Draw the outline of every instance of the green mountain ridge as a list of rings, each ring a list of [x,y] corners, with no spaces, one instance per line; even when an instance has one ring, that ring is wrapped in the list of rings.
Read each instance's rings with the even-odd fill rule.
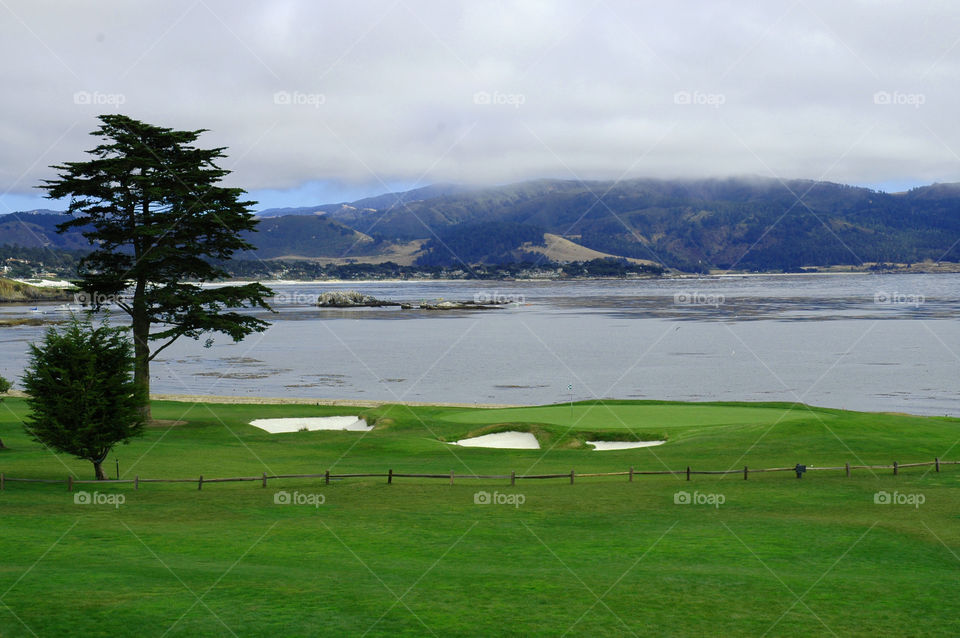
[[[258,232],[249,236],[258,250],[237,256],[242,259],[274,259],[282,257],[374,261],[407,250],[411,261],[425,265],[496,264],[511,259],[549,260],[549,256],[524,253],[523,245],[542,245],[544,234],[557,235],[588,249],[618,257],[648,260],[682,271],[702,271],[712,268],[765,271],[795,270],[802,267],[933,261],[960,262],[960,184],[934,184],[895,194],[822,181],[755,178],[689,180],[634,179],[615,182],[541,179],[489,187],[442,184],[343,203],[280,210],[309,211],[305,214],[262,217]],[[52,228],[64,218],[55,214],[17,213],[0,217],[0,243],[75,249],[86,244],[76,232],[58,236]]]

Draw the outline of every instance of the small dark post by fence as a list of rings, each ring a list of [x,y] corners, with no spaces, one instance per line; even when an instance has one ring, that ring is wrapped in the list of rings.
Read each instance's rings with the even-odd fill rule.
[[[454,483],[454,470],[451,470],[450,473],[450,485],[452,486]]]
[[[895,476],[898,475],[898,464],[895,460],[893,463],[893,473]]]
[[[516,480],[516,473],[515,471],[511,471],[511,487],[515,486]],[[0,482],[0,485],[2,485],[2,482]]]
[[[849,479],[850,475],[850,466],[849,462],[845,464],[846,475]]]
[[[262,472],[262,487],[265,488],[267,487],[267,476],[266,472]]]
[[[570,483],[571,485],[574,484],[574,479],[575,473],[573,469],[572,469],[570,473]]]
[[[201,490],[202,490],[203,481],[203,477],[204,476],[200,475],[198,481],[198,491]]]
[[[73,479],[72,475],[68,475],[67,480],[67,488],[68,492],[72,492],[73,488]]]
[[[136,475],[134,481],[134,489],[137,490],[139,489],[139,475]]]
[[[748,466],[746,466],[744,467],[743,476],[744,480],[748,480]]]
[[[4,473],[0,472],[0,490],[3,490],[4,488]]]
[[[388,484],[392,484],[393,472],[392,468],[391,470],[390,468],[388,471]]]
[[[634,472],[634,468],[632,465],[629,469],[629,482],[633,482]]]
[[[324,477],[326,486],[327,485],[329,485],[330,481],[330,471],[328,468],[325,472],[325,476]]]
[[[940,472],[940,461],[938,457],[936,457],[935,460],[935,464],[936,472]],[[0,475],[0,489],[2,489],[2,475]]]
[[[686,471],[686,480],[690,482],[691,470],[690,466],[687,466]]]

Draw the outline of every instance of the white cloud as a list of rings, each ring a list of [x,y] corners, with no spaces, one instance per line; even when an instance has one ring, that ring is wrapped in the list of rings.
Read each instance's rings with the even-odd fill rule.
[[[749,8],[738,2],[637,3],[633,2],[297,2],[45,2],[9,0],[0,7],[0,50],[5,98],[0,126],[0,191],[23,194],[52,173],[46,165],[81,158],[98,113],[116,109],[152,123],[181,128],[211,128],[203,143],[229,146],[232,182],[249,189],[289,189],[313,180],[373,184],[448,181],[501,182],[533,177],[695,176],[751,173],[863,183],[903,180],[956,181],[960,164],[960,130],[953,123],[960,90],[958,83],[960,9],[937,2],[765,2]],[[876,92],[915,97],[878,105]],[[88,103],[76,103],[76,93],[84,91]],[[274,99],[285,91],[290,101]]]

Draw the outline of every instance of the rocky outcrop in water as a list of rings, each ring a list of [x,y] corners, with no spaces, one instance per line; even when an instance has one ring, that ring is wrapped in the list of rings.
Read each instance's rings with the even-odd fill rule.
[[[381,300],[369,295],[365,295],[357,291],[347,291],[323,292],[318,298],[317,303],[318,307],[333,308],[372,307],[399,307],[404,310],[418,309],[423,310],[481,310],[498,308],[506,304],[497,302],[481,303],[474,301],[439,301],[435,303],[422,302],[417,304]]]
[[[323,293],[318,297],[317,304],[320,307],[347,308],[350,307],[371,307],[400,306],[401,304],[397,302],[383,301],[369,295],[365,295],[357,291],[350,290],[346,291],[336,291]]]

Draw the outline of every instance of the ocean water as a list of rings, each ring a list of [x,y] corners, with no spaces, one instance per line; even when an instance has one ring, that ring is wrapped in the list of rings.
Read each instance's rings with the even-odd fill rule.
[[[208,348],[203,341],[182,340],[163,352],[152,365],[153,391],[179,394],[275,396],[416,401],[539,404],[594,398],[631,398],[691,400],[801,401],[816,405],[860,410],[960,416],[960,275],[864,275],[856,274],[553,282],[441,282],[275,283],[275,314],[258,313],[273,322],[268,330],[237,343],[217,334]],[[335,310],[316,308],[314,301],[320,292],[347,289],[395,301],[494,300],[511,302],[499,309],[482,311],[405,311],[393,308]],[[0,374],[15,382],[22,372],[29,343],[41,337],[43,327],[0,327]],[[26,306],[0,306],[0,319],[42,314],[46,319],[64,315],[51,304],[34,313]]]

